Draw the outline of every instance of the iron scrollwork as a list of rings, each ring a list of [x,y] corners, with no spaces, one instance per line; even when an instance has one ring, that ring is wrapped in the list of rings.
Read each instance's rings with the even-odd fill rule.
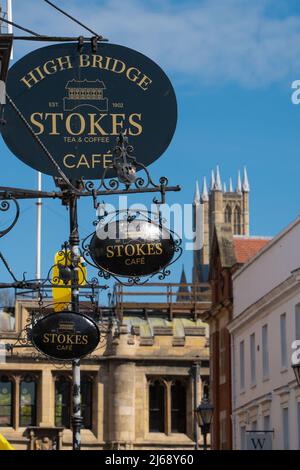
[[[142,191],[151,188],[161,193],[162,201],[154,200],[157,203],[165,203],[165,189],[168,184],[168,180],[165,176],[161,177],[158,184],[154,182],[146,166],[142,163],[137,161],[133,155],[134,147],[128,143],[128,138],[123,134],[121,132],[117,138],[117,142],[113,152],[112,164],[106,167],[99,185],[96,187],[94,181],[88,181],[84,183],[85,190],[91,192],[94,198],[94,204],[97,209],[97,192],[104,190],[107,195],[116,191],[124,191],[124,193],[130,189],[138,190]],[[110,178],[109,175],[111,172],[116,173],[114,177]],[[143,171],[143,176],[137,175],[138,171]]]
[[[5,213],[7,213],[14,205],[15,211],[15,212],[13,220],[10,224],[9,226],[2,230],[0,230],[0,238],[4,237],[4,236],[12,230],[16,224],[19,218],[20,214],[20,207],[18,201],[11,195],[7,195],[6,199],[1,200],[0,207],[0,212]]]

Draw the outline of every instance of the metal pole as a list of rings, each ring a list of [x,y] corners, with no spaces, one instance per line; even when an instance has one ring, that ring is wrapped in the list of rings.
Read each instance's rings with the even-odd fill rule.
[[[82,424],[81,409],[80,375],[80,359],[75,359],[72,364],[72,388],[73,406],[72,421],[73,443],[73,450],[80,450],[81,443],[80,432]],[[73,270],[74,275],[71,282],[76,286],[78,285],[78,275],[79,251],[79,239],[77,215],[77,197],[74,193],[70,195],[69,201],[70,221],[70,236],[69,240],[70,244],[72,260]],[[71,294],[72,311],[79,314],[79,291],[78,287],[73,287]]]
[[[37,205],[37,241],[36,262],[36,279],[39,280],[41,279],[41,218],[42,202],[41,198],[38,198],[36,205]],[[38,191],[41,191],[42,187],[42,177],[40,172],[38,172]]]
[[[194,374],[194,410],[196,410],[198,405],[199,387],[200,366],[199,363],[195,363],[193,368]],[[194,413],[194,432],[195,450],[199,450],[199,427]]]

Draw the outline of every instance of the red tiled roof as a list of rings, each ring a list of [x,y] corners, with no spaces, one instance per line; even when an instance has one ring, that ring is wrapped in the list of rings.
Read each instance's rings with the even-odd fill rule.
[[[247,262],[251,258],[256,255],[256,253],[262,249],[270,240],[270,238],[248,237],[233,237],[235,255],[238,263],[243,264]]]

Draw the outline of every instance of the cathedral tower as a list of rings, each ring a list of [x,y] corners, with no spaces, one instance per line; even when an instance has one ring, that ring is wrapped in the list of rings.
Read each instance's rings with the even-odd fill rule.
[[[197,235],[198,242],[195,245],[193,265],[193,283],[206,282],[208,278],[208,274],[210,246],[215,225],[221,224],[225,222],[231,224],[233,235],[249,236],[249,195],[250,189],[246,167],[244,168],[242,181],[240,171],[238,174],[236,187],[234,191],[231,177],[229,181],[228,192],[225,182],[223,185],[218,164],[216,170],[211,172],[210,190],[208,191],[205,177],[204,176],[201,195],[197,181],[193,205],[193,228]]]

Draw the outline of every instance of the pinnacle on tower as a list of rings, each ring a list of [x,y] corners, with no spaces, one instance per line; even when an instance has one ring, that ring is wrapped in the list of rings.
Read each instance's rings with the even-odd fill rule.
[[[231,192],[233,192],[233,188],[232,179],[230,176],[229,183],[229,192],[233,193]]]
[[[243,179],[242,188],[243,192],[248,192],[250,191],[250,187],[247,173],[246,167],[244,167],[243,175]]]
[[[185,272],[184,265],[182,265],[182,269],[180,281],[180,284],[187,284],[187,281]]]
[[[214,190],[215,182],[215,177],[214,172],[215,171],[211,170],[211,178],[210,187],[210,191],[213,191]]]
[[[226,193],[227,191],[227,187],[225,181],[223,184],[223,192]]]
[[[216,171],[216,175],[214,189],[218,191],[222,191],[222,185],[220,176],[219,167],[217,164]]]
[[[241,193],[242,191],[242,187],[241,180],[240,171],[238,171],[238,178],[237,182],[236,191],[237,193]]]
[[[206,177],[204,177],[203,180],[203,184],[201,198],[201,202],[205,202],[208,201],[209,197],[208,199],[208,192],[206,180]]]
[[[196,180],[195,186],[194,201],[193,199],[194,204],[199,204],[200,202],[200,192],[199,187],[198,180]]]

